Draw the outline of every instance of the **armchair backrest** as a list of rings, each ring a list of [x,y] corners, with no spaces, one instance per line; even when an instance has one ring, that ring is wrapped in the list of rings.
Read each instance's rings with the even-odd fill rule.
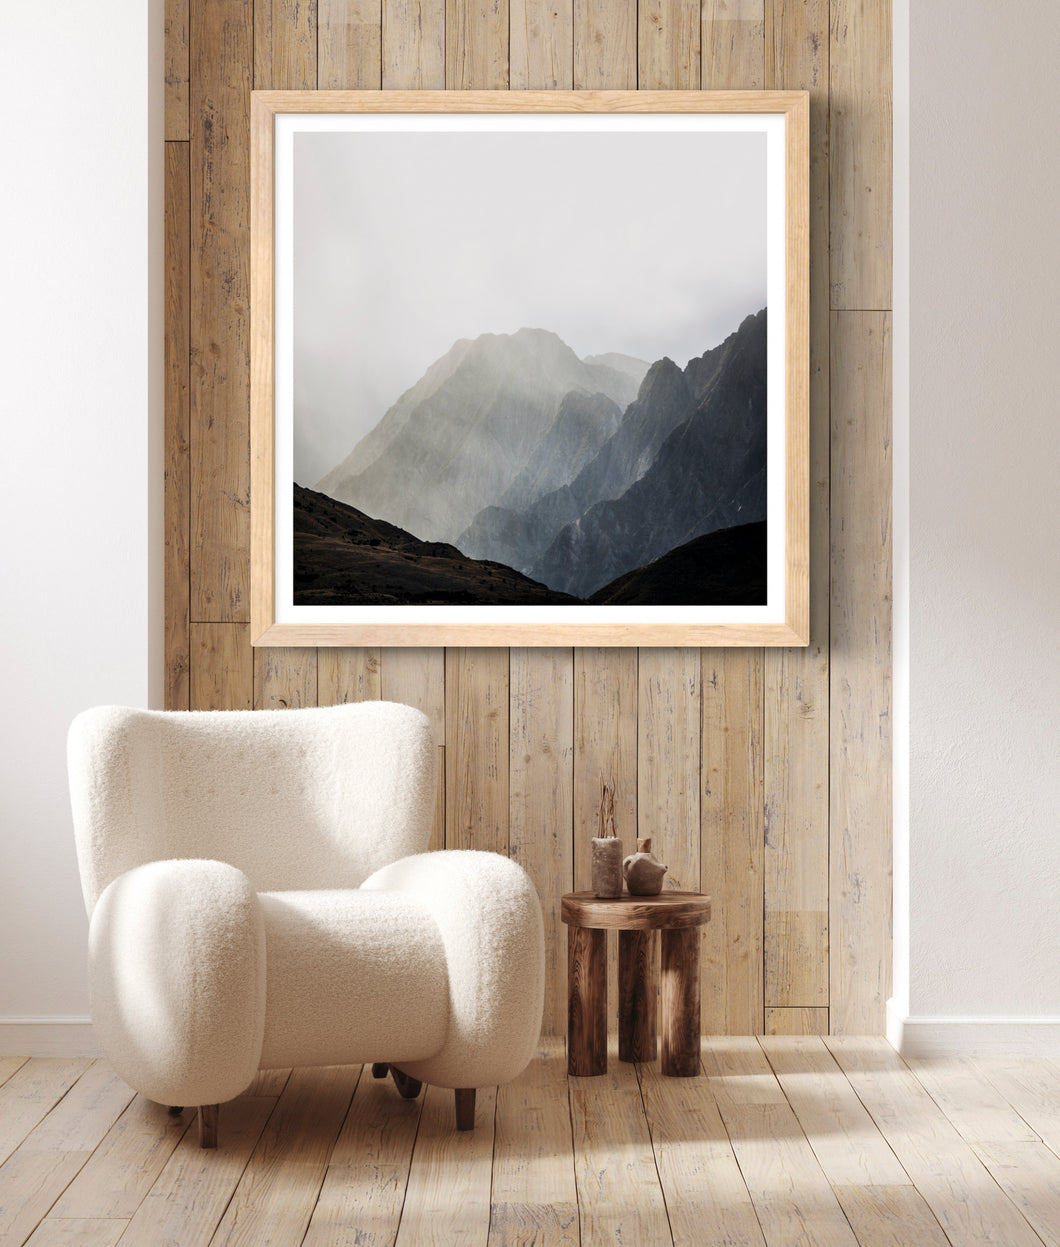
[[[104,706],[80,714],[69,731],[68,758],[75,833],[85,903],[90,914],[106,885],[130,868],[155,860],[198,857],[225,861],[244,871],[257,891],[355,887],[381,866],[427,848],[434,797],[435,752],[428,717],[411,707],[385,702],[363,702],[325,708],[278,711],[168,712]]]

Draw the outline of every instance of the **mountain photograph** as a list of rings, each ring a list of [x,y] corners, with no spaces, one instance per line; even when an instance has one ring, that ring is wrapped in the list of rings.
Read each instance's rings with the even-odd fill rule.
[[[302,606],[752,606],[767,602],[767,347],[764,138],[759,134],[508,134],[390,135],[314,133],[297,135],[295,189],[292,548],[294,605]],[[553,209],[555,184],[577,188],[581,230]],[[487,207],[468,192],[484,164],[496,172],[497,198]],[[436,177],[441,190],[427,222],[413,188]]]

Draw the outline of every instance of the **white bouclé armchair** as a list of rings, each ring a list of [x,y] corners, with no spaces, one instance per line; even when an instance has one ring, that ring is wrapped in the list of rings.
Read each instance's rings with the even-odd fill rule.
[[[434,746],[427,717],[410,707],[379,701],[324,708],[282,711],[163,712],[104,706],[79,715],[69,733],[69,770],[79,865],[88,917],[91,1016],[103,1053],[135,1090],[162,1104],[199,1106],[202,1145],[216,1146],[217,1105],[243,1092],[260,1068],[371,1062],[380,1074],[390,1065],[403,1095],[416,1094],[422,1081],[456,1089],[457,1125],[471,1128],[475,1088],[506,1082],[526,1067],[538,1038],[542,1016],[544,957],[540,902],[524,870],[501,855],[470,851],[426,852],[434,799]]]

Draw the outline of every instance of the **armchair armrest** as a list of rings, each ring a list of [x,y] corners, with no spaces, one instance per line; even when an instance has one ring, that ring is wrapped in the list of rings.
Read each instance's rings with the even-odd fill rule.
[[[265,1020],[265,935],[259,900],[245,875],[232,865],[210,860],[155,861],[129,870],[112,881],[100,896],[91,914],[89,937],[89,981],[93,1024],[102,1049],[117,1072],[139,1092],[160,1103],[172,1105],[212,1105],[231,1099],[245,1089],[258,1070]]]
[[[446,1087],[463,1088],[490,1086],[513,1079],[529,1062],[539,1036],[543,1010],[544,982],[543,926],[539,898],[526,872],[515,862],[495,853],[460,850],[435,852],[406,857],[377,871],[361,885],[365,889],[413,891],[430,911],[442,935],[447,960],[450,1016],[446,1040],[439,1054],[425,1060],[403,1064],[404,1072],[419,1080]]]

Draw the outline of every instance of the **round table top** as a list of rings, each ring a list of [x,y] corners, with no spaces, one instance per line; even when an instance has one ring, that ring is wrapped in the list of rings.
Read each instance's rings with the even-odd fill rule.
[[[629,930],[676,929],[699,926],[709,921],[711,913],[710,897],[696,892],[666,890],[655,896],[636,896],[625,893],[619,898],[609,899],[597,898],[591,890],[565,894],[561,897],[561,919],[566,924],[582,928]]]

